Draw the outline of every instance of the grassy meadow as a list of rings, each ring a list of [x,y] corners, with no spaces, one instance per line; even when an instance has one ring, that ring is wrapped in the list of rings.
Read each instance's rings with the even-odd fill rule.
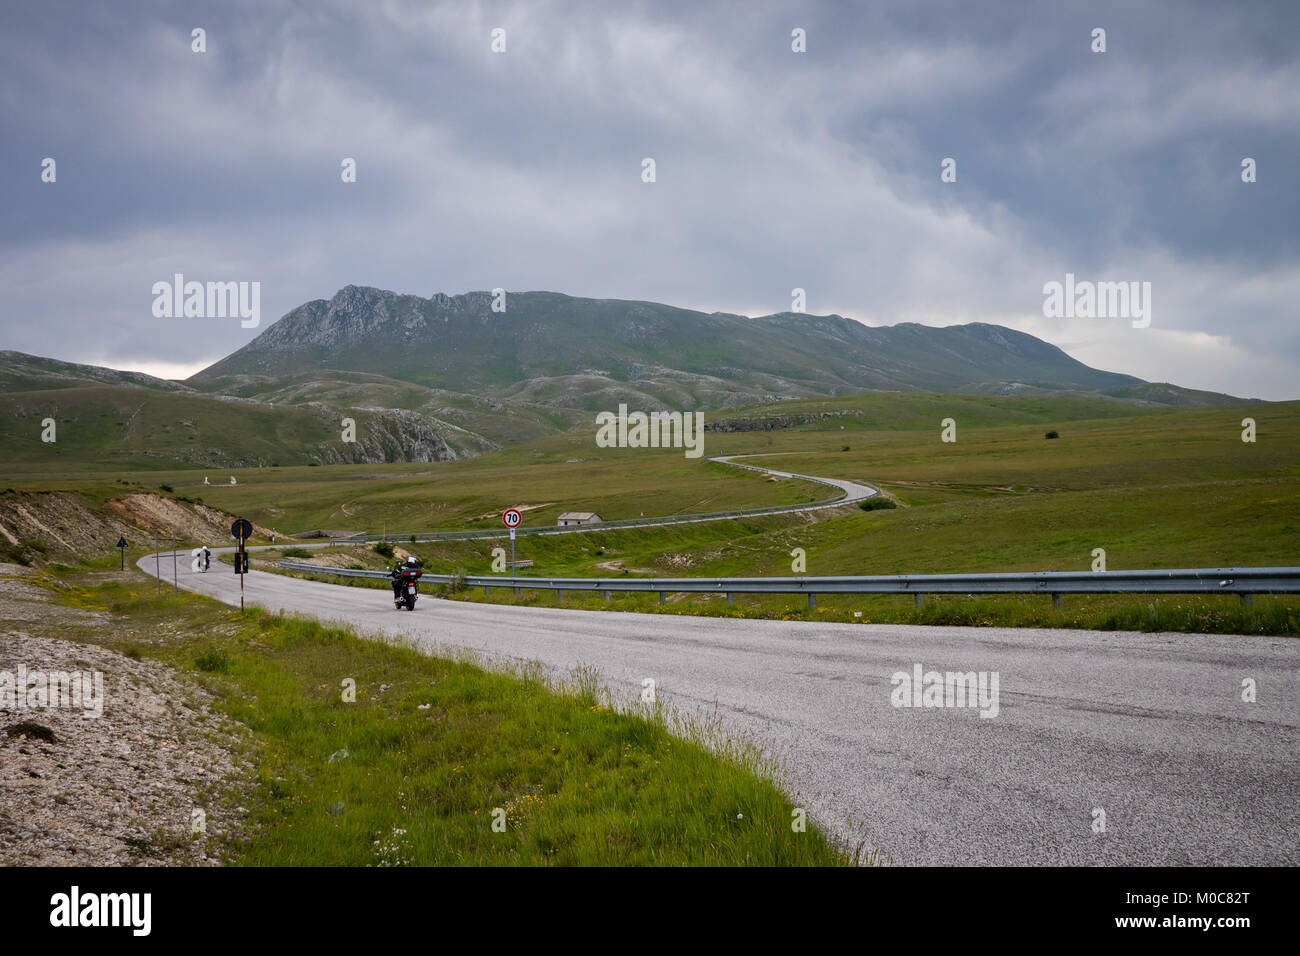
[[[839,509],[814,516],[776,516],[659,528],[520,538],[517,555],[535,562],[524,574],[565,576],[792,575],[791,549],[805,549],[808,575],[1089,570],[1100,547],[1109,569],[1296,565],[1300,557],[1300,406],[1289,404],[1155,412],[1091,400],[962,398],[947,404],[944,396],[865,396],[843,401],[816,400],[740,411],[733,415],[861,411],[782,429],[711,434],[709,454],[761,454],[755,463],[803,473],[865,480],[880,485],[902,505],[892,510]],[[678,595],[662,607],[654,596],[615,596],[609,606],[629,610],[846,620],[1188,630],[1300,634],[1300,599],[1259,597],[1249,610],[1235,596],[1067,596],[1063,614],[1042,596],[932,597],[918,610],[909,596],[820,596],[815,612],[800,598],[737,595],[732,606],[713,595]],[[408,547],[440,573],[491,574],[493,541],[420,543]],[[496,590],[458,595],[460,599],[554,603],[552,591],[516,596]],[[950,416],[957,422],[957,442],[941,442],[939,421]],[[1248,415],[1257,421],[1256,442],[1242,442],[1241,420]],[[606,607],[602,599],[568,594],[566,605]],[[357,566],[379,566],[367,549],[357,549]],[[927,421],[931,427],[887,428],[884,424]],[[1101,404],[1105,417],[1069,419],[1067,415],[1096,414]],[[1012,413],[1031,422],[1005,424]]]
[[[749,430],[706,432],[705,454],[764,455],[753,463],[808,474],[863,480],[880,485],[901,507],[869,512],[850,507],[818,513],[518,539],[518,554],[536,575],[790,575],[792,548],[805,549],[808,575],[1087,570],[1103,548],[1108,569],[1296,565],[1300,556],[1300,403],[1256,404],[1185,410],[1152,409],[1089,398],[1021,398],[886,394],[788,402],[718,413],[705,421]],[[198,472],[136,474],[93,478],[99,495],[159,482],[285,532],[324,527],[400,533],[437,528],[498,528],[502,508],[522,506],[525,525],[551,524],[563,510],[594,510],[607,519],[786,504],[824,497],[825,489],[807,482],[779,481],[665,450],[596,449],[592,433],[578,432],[539,440],[470,460],[429,465],[298,467],[237,471],[240,484],[202,486]],[[817,613],[877,620],[1136,627],[1295,633],[1293,599],[1257,598],[1254,611],[1242,610],[1234,597],[1068,597],[1064,616],[1042,598],[932,598],[919,610],[905,597],[823,597]],[[491,574],[493,540],[412,545],[431,571]],[[735,605],[718,608],[714,597],[675,597],[671,610],[702,613],[804,614],[786,599],[737,596]],[[23,487],[67,487],[76,474],[23,483]],[[941,442],[941,420],[956,422],[956,442]],[[1241,420],[1256,420],[1256,442],[1243,442]],[[378,567],[383,561],[360,548],[355,563]],[[613,605],[637,608],[640,597],[622,597]],[[496,593],[462,598],[512,600],[515,596]],[[756,429],[766,418],[783,427]]]
[[[643,457],[634,449],[597,449],[591,440],[568,436],[532,443],[519,449],[456,462],[407,464],[310,466],[227,470],[132,472],[87,475],[71,472],[7,481],[16,489],[36,491],[77,489],[103,500],[129,492],[162,492],[201,501],[288,534],[319,529],[394,531],[500,528],[500,513],[511,505],[524,511],[524,525],[550,525],[566,510],[594,511],[607,520],[801,503],[831,497],[833,489],[800,480],[775,481],[754,473],[711,462],[684,458],[680,450],[655,450]]]

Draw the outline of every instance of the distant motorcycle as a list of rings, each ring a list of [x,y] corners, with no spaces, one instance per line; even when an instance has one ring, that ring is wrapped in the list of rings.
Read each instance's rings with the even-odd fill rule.
[[[191,570],[194,572],[205,572],[209,570],[211,554],[210,550],[204,545],[199,548],[194,549],[189,553],[193,559],[191,563]]]
[[[408,558],[406,563],[397,565],[391,573],[395,606],[396,610],[407,609],[413,612],[418,594],[418,580],[422,574],[413,558]]]

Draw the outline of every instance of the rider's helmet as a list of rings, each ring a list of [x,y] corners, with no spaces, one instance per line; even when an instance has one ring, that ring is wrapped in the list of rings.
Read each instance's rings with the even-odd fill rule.
[[[415,567],[417,562],[414,556],[408,556],[406,563],[408,567]]]

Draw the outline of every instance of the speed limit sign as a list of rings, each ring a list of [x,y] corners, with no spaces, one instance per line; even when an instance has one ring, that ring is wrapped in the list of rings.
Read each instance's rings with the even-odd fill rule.
[[[503,514],[502,519],[505,526],[512,529],[517,528],[521,523],[522,517],[519,510],[512,508],[506,510]]]

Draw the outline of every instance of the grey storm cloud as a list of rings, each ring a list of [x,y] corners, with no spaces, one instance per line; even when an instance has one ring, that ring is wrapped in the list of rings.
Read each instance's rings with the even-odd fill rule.
[[[52,2],[7,6],[0,36],[0,189],[7,227],[0,235],[0,347],[181,376],[256,336],[236,320],[155,318],[151,286],[173,278],[261,282],[263,327],[296,305],[356,283],[427,295],[498,287],[641,299],[756,315],[790,309],[792,288],[805,288],[809,312],[837,312],[870,323],[996,321],[1043,337],[1097,367],[1242,395],[1295,399],[1300,358],[1300,180],[1300,9],[1293,3],[912,3],[904,4],[301,3],[260,2],[99,5]],[[1042,286],[1070,272],[1081,278],[1152,282],[1153,322],[1144,330],[1119,319],[1044,318]],[[1241,182],[1242,158],[1256,159],[1258,182]],[[944,157],[957,160],[957,182],[939,181]],[[340,181],[343,158],[357,160],[357,183]],[[40,181],[43,158],[57,160],[57,182]],[[642,158],[655,158],[657,182],[641,182]],[[192,29],[206,30],[207,53],[191,52]],[[791,52],[792,29],[806,30],[807,53]],[[491,30],[505,29],[506,53],[491,52]],[[1095,27],[1106,29],[1106,53],[1089,49]]]

